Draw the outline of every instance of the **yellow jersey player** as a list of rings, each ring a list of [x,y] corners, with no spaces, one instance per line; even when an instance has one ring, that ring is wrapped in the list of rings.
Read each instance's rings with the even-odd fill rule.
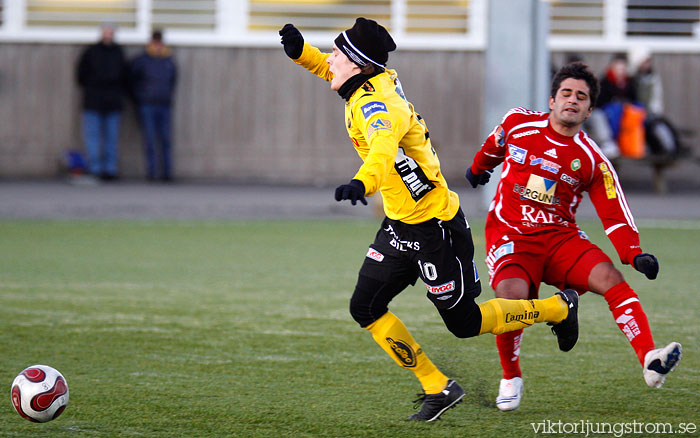
[[[460,207],[458,195],[448,189],[425,122],[406,99],[396,72],[386,67],[389,52],[397,47],[386,29],[372,20],[358,18],[352,28],[343,32],[335,39],[332,54],[325,53],[305,42],[299,30],[287,23],[280,31],[285,52],[295,62],[326,81],[345,101],[345,125],[356,150],[364,163],[349,183],[339,186],[335,192],[335,200],[367,204],[365,197],[381,193],[386,216],[364,259],[350,303],[350,314],[401,367],[413,371],[423,387],[422,409],[409,420],[434,421],[463,398],[464,390],[435,366],[401,321],[387,308],[391,300],[420,277],[426,286],[428,298],[432,301],[451,333],[462,339],[486,333],[498,334],[520,329],[536,322],[552,323],[561,350],[569,351],[578,339],[578,295],[572,289],[543,300],[515,300],[493,299],[479,305],[475,301],[481,290],[478,274],[473,259],[474,249],[469,225]]]

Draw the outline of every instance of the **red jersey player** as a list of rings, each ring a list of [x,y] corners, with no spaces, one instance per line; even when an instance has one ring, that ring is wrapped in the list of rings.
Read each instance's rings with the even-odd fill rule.
[[[510,110],[485,141],[467,172],[467,178],[474,188],[489,181],[491,170],[503,162],[503,171],[486,220],[485,234],[490,283],[499,298],[524,299],[537,297],[540,283],[544,282],[560,289],[571,288],[581,293],[589,291],[602,295],[608,303],[614,319],[633,347],[643,368],[643,374],[648,387],[661,387],[667,375],[681,359],[681,344],[674,342],[661,349],[655,348],[648,322],[638,297],[602,250],[591,242],[575,223],[575,212],[587,191],[608,236],[624,264],[629,264],[652,280],[656,278],[659,268],[657,258],[641,251],[638,231],[614,169],[598,147],[580,128],[590,114],[598,94],[598,82],[584,63],[572,63],[563,67],[553,78],[548,114],[520,108]],[[518,360],[522,335],[522,330],[497,335],[497,345],[503,370],[496,406],[503,411],[518,409],[523,390],[523,382]]]

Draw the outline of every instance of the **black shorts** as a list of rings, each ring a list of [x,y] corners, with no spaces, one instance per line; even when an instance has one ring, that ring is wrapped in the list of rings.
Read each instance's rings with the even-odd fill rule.
[[[427,288],[427,296],[439,310],[452,309],[464,298],[472,300],[480,294],[481,290],[478,274],[473,260],[474,250],[470,228],[460,208],[454,218],[448,221],[434,219],[418,224],[409,224],[385,218],[374,242],[370,247],[359,274],[387,283],[400,284],[414,284],[420,276]]]

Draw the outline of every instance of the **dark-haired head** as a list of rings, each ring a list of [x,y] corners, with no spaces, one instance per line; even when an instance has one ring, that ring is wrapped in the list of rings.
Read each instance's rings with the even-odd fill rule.
[[[163,31],[160,29],[154,29],[151,37],[153,41],[163,42]]]
[[[595,106],[599,93],[599,84],[597,79],[586,64],[582,62],[572,62],[561,67],[554,77],[551,85],[550,96],[554,99],[563,81],[569,78],[571,78],[585,81],[589,88],[589,95],[591,104],[591,108]]]

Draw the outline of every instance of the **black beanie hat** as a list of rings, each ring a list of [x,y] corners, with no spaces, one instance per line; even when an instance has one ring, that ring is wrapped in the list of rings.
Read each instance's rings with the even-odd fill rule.
[[[356,21],[353,27],[341,33],[334,41],[335,45],[352,61],[362,68],[370,62],[380,67],[384,67],[388,59],[388,52],[392,51],[396,49],[396,45],[387,30],[375,21],[360,17]]]

